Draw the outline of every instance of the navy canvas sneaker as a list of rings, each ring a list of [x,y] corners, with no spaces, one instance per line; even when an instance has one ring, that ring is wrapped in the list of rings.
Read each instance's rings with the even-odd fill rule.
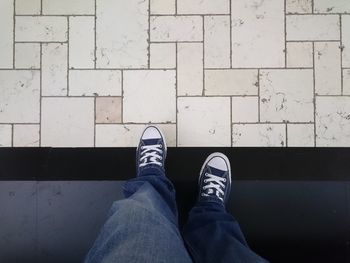
[[[150,168],[153,168],[164,173],[164,167],[167,149],[166,143],[163,135],[161,131],[157,127],[153,126],[147,126],[143,132],[141,136],[139,144],[136,150],[136,164],[137,176],[141,176],[144,175],[144,171]]]
[[[205,161],[201,169],[199,179],[199,192],[198,201],[204,201],[209,199],[216,198],[226,204],[230,193],[231,185],[231,172],[230,163],[228,159],[224,154],[216,152],[209,155]]]

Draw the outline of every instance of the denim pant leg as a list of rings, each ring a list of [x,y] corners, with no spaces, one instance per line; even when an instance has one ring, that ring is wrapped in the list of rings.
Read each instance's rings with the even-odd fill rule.
[[[108,219],[93,246],[86,257],[85,262],[150,262],[192,262],[192,261],[186,249],[180,233],[178,229],[177,216],[177,212],[174,187],[166,177],[161,175],[149,175],[129,180],[124,186],[124,194],[126,199],[114,202],[110,211]]]
[[[190,211],[188,220],[183,229],[183,236],[189,252],[195,262],[223,262],[244,263],[267,262],[255,253],[249,248],[237,221],[228,213],[227,213],[223,204],[213,201],[196,202],[198,203]]]

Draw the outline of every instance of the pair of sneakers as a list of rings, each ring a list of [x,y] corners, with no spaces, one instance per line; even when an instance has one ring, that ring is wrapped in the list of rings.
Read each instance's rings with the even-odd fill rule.
[[[231,172],[229,160],[224,154],[216,152],[209,155],[202,166],[199,177],[199,190],[198,201],[204,201],[210,199],[218,200],[225,204],[227,201],[230,193],[231,183]],[[143,176],[145,169],[152,168],[152,167],[164,171],[164,168],[167,151],[167,147],[162,133],[156,126],[148,126],[142,133],[139,144],[137,148],[136,160],[137,170],[137,176]]]

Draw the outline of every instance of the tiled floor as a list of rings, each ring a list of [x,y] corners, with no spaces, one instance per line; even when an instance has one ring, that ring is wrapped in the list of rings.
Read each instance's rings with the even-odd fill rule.
[[[350,146],[350,0],[95,0],[0,0],[0,146],[114,147],[135,146],[142,128],[149,122],[158,124],[165,131],[169,146]]]

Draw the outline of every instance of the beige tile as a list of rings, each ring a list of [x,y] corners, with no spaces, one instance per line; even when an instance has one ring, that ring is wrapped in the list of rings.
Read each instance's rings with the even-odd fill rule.
[[[342,43],[343,47],[342,54],[342,66],[350,68],[350,15],[343,15],[341,16],[342,22],[342,31],[341,29],[342,35]]]
[[[299,14],[312,13],[312,1],[314,0],[286,0],[286,13],[289,14]]]
[[[182,97],[178,99],[178,146],[231,146],[230,125],[230,98],[224,97]]]
[[[69,95],[72,96],[121,96],[121,70],[69,70]]]
[[[350,145],[350,97],[342,97],[316,97],[316,146],[337,147],[349,147]]]
[[[314,145],[314,124],[287,124],[288,148],[289,147],[313,147]]]
[[[2,124],[0,124],[0,147],[11,147],[12,141],[12,125]]]
[[[16,43],[15,46],[15,66],[16,68],[35,69],[39,69],[40,67],[40,44],[38,43]]]
[[[175,12],[176,0],[150,0],[150,12],[152,15],[165,14],[175,14]]]
[[[313,67],[313,46],[311,42],[287,42],[287,67]]]
[[[210,0],[177,0],[177,8],[178,14],[229,14],[230,12],[230,0],[214,0],[216,1]]]
[[[167,42],[186,41],[203,41],[203,29],[202,31],[203,24],[203,20],[201,16],[150,16],[150,37],[151,41],[163,41]]]
[[[13,138],[13,146],[16,147],[38,147],[39,145],[40,137],[39,133],[40,129],[40,125],[38,124],[26,124],[22,125],[14,125]]]
[[[107,125],[99,124],[96,127],[96,147],[135,147],[138,145],[141,134],[144,129],[147,125],[143,124],[111,124]],[[156,126],[161,129],[165,137],[166,142],[168,147],[172,147],[176,146],[176,124],[157,124]]]
[[[41,130],[41,146],[64,147],[92,147],[94,144],[94,98],[42,98],[42,105]]]
[[[258,122],[258,105],[259,101],[258,97],[232,97],[232,122],[234,123],[247,122]]]
[[[43,12],[44,15],[93,15],[95,14],[95,1],[93,0],[58,0],[60,1],[52,0],[42,0],[42,4]]]
[[[203,89],[203,43],[178,43],[177,54],[177,81],[178,95],[202,95]]]
[[[347,0],[339,0],[335,1],[331,0],[314,0],[314,12],[317,13],[350,13],[350,2]]]
[[[153,68],[175,68],[176,66],[176,44],[174,43],[154,43],[150,44],[150,67]]]
[[[0,123],[39,123],[40,101],[40,71],[36,70],[1,70],[0,73],[1,92],[0,101]]]
[[[350,69],[343,69],[343,94],[346,95],[350,95]]]
[[[122,100],[121,97],[99,97],[97,98],[96,99],[96,123],[120,123],[121,121]]]
[[[258,70],[238,69],[233,69],[231,70],[205,70],[205,95],[258,95]]]
[[[278,69],[274,70],[260,70],[260,107],[261,121],[266,122],[282,122],[286,121],[293,122],[310,122],[314,120],[313,105],[313,73],[312,69]]]
[[[340,35],[339,16],[335,15],[286,15],[286,37],[287,41],[294,40],[298,41],[303,40],[309,41],[318,40],[340,40]]]
[[[123,121],[127,123],[130,122],[137,123],[154,122],[152,123],[167,122],[175,122],[176,116],[176,99],[175,76],[175,70],[129,70],[123,72]]]
[[[13,21],[14,23],[13,16],[13,0],[2,0],[1,2],[0,15],[1,19],[0,28],[0,68],[12,68],[13,64],[13,51],[14,53],[13,46]]]
[[[16,0],[15,3],[16,15],[39,15],[41,11],[41,0]]]
[[[314,54],[315,58],[315,90],[316,94],[321,95],[341,95],[341,58],[340,43],[336,42],[318,42],[314,44],[315,46]]]

